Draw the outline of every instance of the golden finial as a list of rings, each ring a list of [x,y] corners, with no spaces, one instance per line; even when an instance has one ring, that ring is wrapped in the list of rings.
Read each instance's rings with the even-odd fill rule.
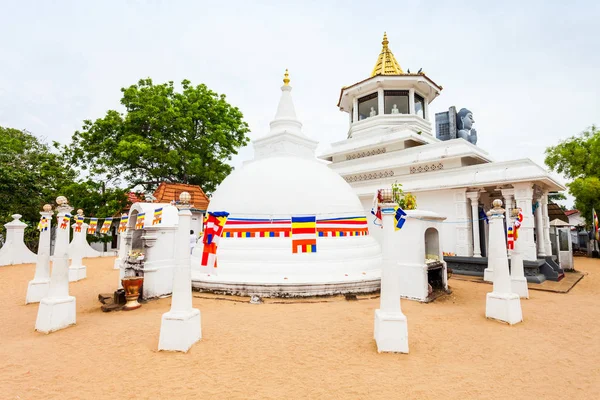
[[[289,86],[289,82],[290,82],[289,76],[288,69],[286,69],[284,75],[284,80],[283,78],[284,86]]]
[[[389,43],[387,36],[387,34],[385,31],[384,34],[382,44],[386,48]]]
[[[401,68],[388,46],[389,42],[385,31],[384,34],[382,44],[383,46],[380,54],[371,75],[372,77],[378,75],[403,75],[404,73]]]

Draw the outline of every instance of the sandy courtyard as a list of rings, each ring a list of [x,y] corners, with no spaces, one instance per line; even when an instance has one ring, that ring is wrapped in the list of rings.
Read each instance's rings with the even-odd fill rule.
[[[576,258],[576,268],[588,274],[567,294],[531,291],[531,299],[522,301],[525,322],[512,327],[484,319],[485,295],[492,286],[467,281],[449,280],[453,294],[431,304],[402,301],[403,311],[408,317],[410,354],[378,354],[373,337],[373,318],[380,299],[363,296],[363,300],[350,302],[341,297],[277,303],[270,301],[262,305],[220,300],[211,295],[195,293],[194,305],[202,311],[203,339],[186,354],[157,352],[161,314],[169,310],[170,298],[149,302],[137,311],[102,313],[96,295],[114,290],[119,271],[112,270],[112,259],[87,259],[88,279],[70,284],[70,291],[77,299],[77,325],[48,335],[34,332],[38,304],[24,305],[27,283],[33,277],[34,265],[0,267],[0,280],[4,288],[0,294],[0,399],[410,399],[600,399],[600,260]]]

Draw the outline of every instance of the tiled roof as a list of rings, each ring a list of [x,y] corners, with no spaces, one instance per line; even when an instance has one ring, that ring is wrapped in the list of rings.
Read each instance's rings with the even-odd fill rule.
[[[194,208],[201,210],[206,210],[208,206],[209,200],[203,191],[200,186],[177,183],[171,183],[161,182],[153,195],[156,198],[155,202],[160,203],[169,203],[174,200],[179,202],[179,195],[183,192],[188,192],[191,196],[191,203]]]
[[[565,211],[565,213],[567,216],[571,216],[571,215],[579,213],[579,210],[569,210]]]
[[[548,212],[549,220],[552,221],[556,219],[559,219],[564,222],[568,223],[569,222],[568,218],[565,213],[560,207],[560,206],[554,203],[550,202],[548,204]]]

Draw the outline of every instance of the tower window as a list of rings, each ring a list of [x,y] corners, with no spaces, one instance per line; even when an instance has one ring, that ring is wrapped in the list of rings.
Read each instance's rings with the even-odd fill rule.
[[[424,98],[419,95],[415,93],[415,114],[421,117],[421,118],[425,118],[424,111]]]
[[[384,93],[385,114],[409,114],[409,92],[404,90],[385,90]]]
[[[358,99],[358,119],[359,121],[379,114],[378,105],[378,97],[376,92]]]

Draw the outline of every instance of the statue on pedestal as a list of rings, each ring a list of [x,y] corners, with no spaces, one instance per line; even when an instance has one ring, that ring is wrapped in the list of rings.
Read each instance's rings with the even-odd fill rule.
[[[393,106],[391,110],[391,114],[397,114],[399,113],[399,109],[398,109],[396,104],[393,104]]]
[[[373,117],[377,115],[377,111],[374,110],[374,107],[371,107],[370,112],[370,117]]]
[[[457,137],[462,138],[475,145],[476,145],[477,141],[477,131],[472,127],[475,122],[471,111],[463,107],[456,115]]]

